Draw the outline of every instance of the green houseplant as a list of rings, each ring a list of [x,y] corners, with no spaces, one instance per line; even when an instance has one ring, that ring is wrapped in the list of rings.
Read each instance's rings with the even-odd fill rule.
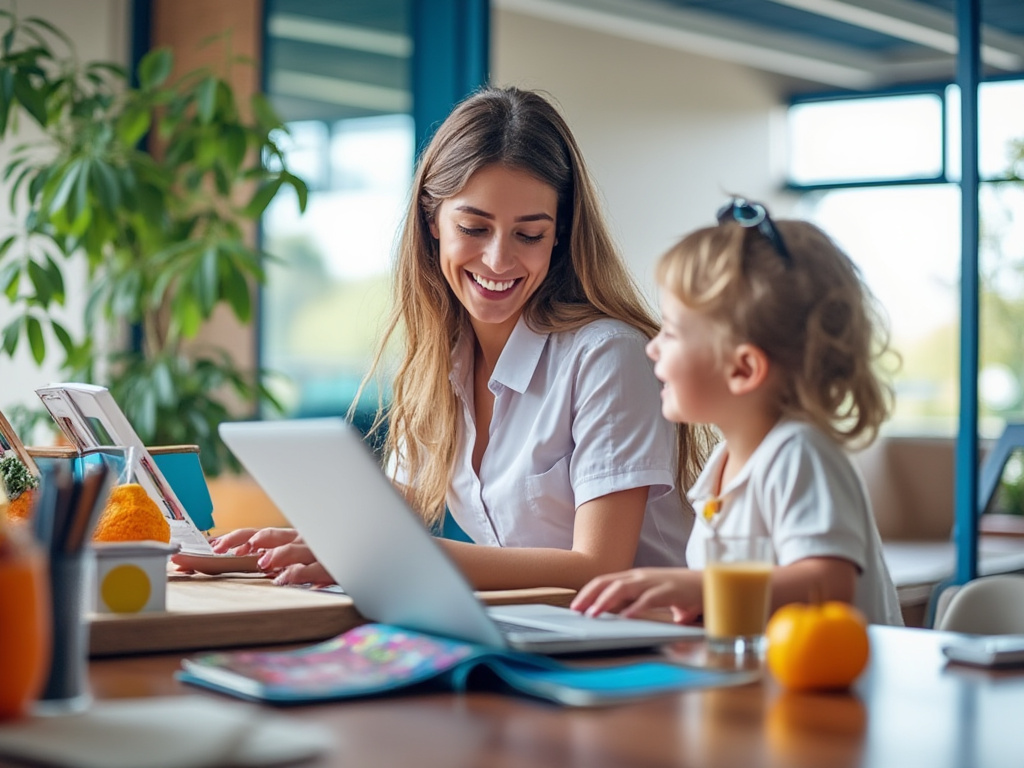
[[[216,425],[229,417],[228,396],[253,408],[260,402],[275,405],[263,371],[244,371],[225,349],[200,346],[196,336],[218,307],[226,306],[241,323],[253,318],[252,288],[264,279],[261,253],[249,244],[251,225],[284,186],[295,190],[300,208],[305,209],[307,186],[287,170],[274,138],[284,127],[267,101],[257,93],[244,116],[228,80],[231,68],[250,64],[230,53],[230,36],[223,37],[226,74],[198,70],[172,80],[173,58],[169,49],[153,50],[140,61],[134,86],[124,68],[110,62],[79,62],[71,40],[49,22],[0,10],[0,139],[7,145],[22,123],[37,123],[42,138],[13,147],[2,174],[10,189],[8,204],[20,223],[19,231],[0,234],[0,286],[14,316],[0,328],[0,354],[12,356],[21,344],[27,344],[37,364],[56,352],[65,378],[107,385],[146,444],[198,443],[206,472],[215,476],[230,456],[217,438]],[[53,311],[65,304],[68,266],[75,258],[85,260],[88,288],[82,337],[76,338]],[[101,345],[95,339],[104,329],[128,337],[124,343]]]

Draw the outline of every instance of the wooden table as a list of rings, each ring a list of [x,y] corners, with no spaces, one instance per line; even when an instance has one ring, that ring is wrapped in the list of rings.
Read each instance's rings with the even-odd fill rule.
[[[349,597],[332,592],[293,587],[279,587],[261,574],[244,576],[173,576],[167,586],[166,611],[129,614],[91,614],[90,619],[90,652],[93,657],[168,651],[183,651],[285,643],[305,643],[331,638],[365,622]],[[542,603],[567,606],[575,594],[574,590],[555,588],[478,592],[480,599],[487,604]]]
[[[407,766],[448,768],[522,766],[530,768],[696,766],[798,768],[805,766],[884,768],[1019,768],[1024,762],[1024,671],[990,672],[945,664],[939,648],[950,635],[930,630],[872,627],[872,664],[851,693],[826,695],[784,694],[770,678],[747,686],[684,693],[606,709],[571,710],[495,693],[430,694],[276,710],[285,716],[327,724],[337,738],[338,749],[315,765],[369,768]],[[98,699],[188,694],[217,695],[176,682],[172,675],[182,657],[178,654],[95,660],[91,663],[91,688]],[[681,661],[709,663],[702,641],[674,645],[667,653]]]

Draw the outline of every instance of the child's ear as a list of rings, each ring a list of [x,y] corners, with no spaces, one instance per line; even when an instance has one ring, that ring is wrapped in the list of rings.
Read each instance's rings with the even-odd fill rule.
[[[727,371],[727,384],[731,393],[735,395],[743,395],[754,391],[764,384],[768,377],[770,365],[768,358],[764,351],[755,345],[748,343],[743,343],[735,347],[728,362]]]

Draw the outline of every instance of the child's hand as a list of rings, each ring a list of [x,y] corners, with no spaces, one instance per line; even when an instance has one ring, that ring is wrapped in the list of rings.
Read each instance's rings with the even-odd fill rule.
[[[694,621],[702,612],[702,585],[701,572],[682,568],[638,568],[595,578],[582,588],[572,602],[571,608],[593,617],[605,612],[616,612],[627,618],[654,608],[671,608],[674,620],[678,623],[685,623]]]

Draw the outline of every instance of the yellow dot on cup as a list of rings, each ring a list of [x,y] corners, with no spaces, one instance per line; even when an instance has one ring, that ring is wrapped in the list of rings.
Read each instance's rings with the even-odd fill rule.
[[[143,569],[136,565],[130,564],[124,564],[113,567],[103,578],[100,592],[102,600],[113,613],[132,613],[141,611],[148,601],[151,593],[151,586],[149,577]]]

